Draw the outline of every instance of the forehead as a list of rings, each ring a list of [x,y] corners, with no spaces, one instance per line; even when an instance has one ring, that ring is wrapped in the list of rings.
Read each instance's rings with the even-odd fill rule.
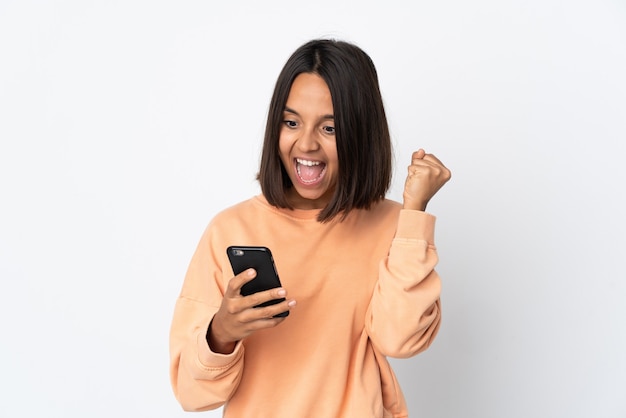
[[[294,79],[287,100],[287,107],[291,108],[298,107],[310,109],[315,108],[323,109],[324,113],[332,113],[332,97],[327,84],[319,75],[311,73],[301,73]],[[297,108],[295,110],[300,111]]]

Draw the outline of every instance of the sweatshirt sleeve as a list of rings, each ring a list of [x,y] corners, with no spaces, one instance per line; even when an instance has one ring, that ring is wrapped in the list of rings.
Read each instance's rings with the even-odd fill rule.
[[[170,377],[174,394],[185,411],[200,411],[214,409],[220,407],[232,396],[240,381],[243,368],[244,347],[239,341],[232,354],[224,355],[212,352],[207,344],[206,335],[211,320],[219,308],[223,294],[222,274],[216,254],[211,250],[209,229],[203,235],[188,268],[180,295],[176,303],[170,331]]]
[[[434,240],[435,217],[425,212],[409,210],[400,210],[397,229],[387,257],[380,262],[378,282],[375,287],[366,317],[366,330],[375,348],[385,356],[401,358],[410,357],[424,350],[431,344],[439,329],[441,314],[440,292],[441,288],[440,278],[434,268],[438,261]]]

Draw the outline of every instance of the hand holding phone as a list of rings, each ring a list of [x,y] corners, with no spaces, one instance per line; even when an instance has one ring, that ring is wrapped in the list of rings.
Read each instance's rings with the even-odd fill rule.
[[[239,274],[249,268],[253,268],[257,274],[255,278],[242,286],[240,293],[244,296],[279,287],[282,287],[271,252],[268,247],[260,246],[231,246],[227,248],[227,254],[235,275]],[[255,306],[255,308],[273,305],[284,301],[284,298],[270,300]],[[289,311],[284,311],[274,317],[284,317],[289,315]]]
[[[262,247],[250,247],[232,246],[227,249],[227,253],[235,274],[226,287],[220,308],[215,314],[207,331],[206,338],[210,348],[215,352],[225,354],[232,353],[237,341],[241,340],[258,330],[276,326],[286,319],[290,309],[297,303],[293,300],[285,302],[286,291],[278,288],[282,287],[269,249]],[[272,306],[278,303],[285,306],[279,310]],[[261,297],[249,296],[262,291]],[[249,271],[252,267],[256,272]]]

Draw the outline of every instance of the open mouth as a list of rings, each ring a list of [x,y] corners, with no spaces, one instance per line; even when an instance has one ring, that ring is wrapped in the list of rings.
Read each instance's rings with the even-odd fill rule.
[[[296,158],[295,161],[296,170],[299,180],[304,184],[313,184],[319,181],[324,175],[326,171],[326,164],[320,161],[304,160],[306,159]]]

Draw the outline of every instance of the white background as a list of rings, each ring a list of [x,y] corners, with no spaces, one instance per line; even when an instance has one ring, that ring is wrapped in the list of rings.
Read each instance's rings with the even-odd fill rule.
[[[393,361],[414,417],[626,417],[626,272],[625,183],[626,131],[626,2],[614,0],[420,1],[217,2],[203,1],[0,1],[0,417],[184,417],[173,396],[168,377],[168,331],[173,308],[188,263],[204,227],[217,211],[259,192],[255,179],[267,108],[277,74],[292,50],[313,37],[331,36],[358,43],[376,62],[393,136],[397,171],[390,197],[397,199],[411,151],[421,146],[440,157],[454,174],[428,208],[436,216],[444,317],[439,337],[428,351],[412,359]],[[220,410],[197,416],[219,417]]]

